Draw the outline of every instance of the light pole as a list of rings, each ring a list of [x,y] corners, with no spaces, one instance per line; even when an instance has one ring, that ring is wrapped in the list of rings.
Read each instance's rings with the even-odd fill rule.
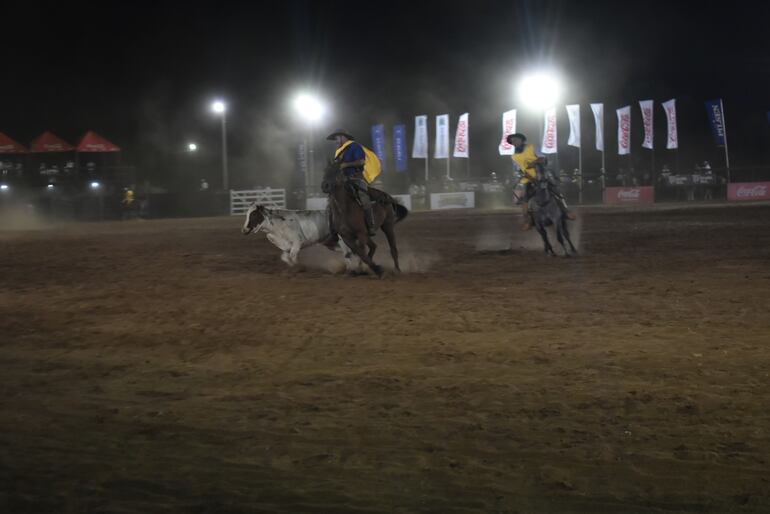
[[[306,147],[309,153],[308,160],[308,168],[305,179],[306,193],[307,199],[311,186],[314,186],[315,172],[313,130],[324,116],[326,112],[326,106],[319,98],[314,95],[307,93],[300,93],[293,99],[293,107],[296,115],[306,126]]]
[[[226,116],[227,106],[222,100],[216,100],[210,105],[213,112],[221,117],[222,147],[222,184],[224,192],[228,190],[228,172],[227,149],[226,122]]]

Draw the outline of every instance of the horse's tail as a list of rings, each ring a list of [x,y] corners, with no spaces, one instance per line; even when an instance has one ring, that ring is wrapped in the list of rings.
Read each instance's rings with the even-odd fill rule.
[[[393,207],[395,212],[396,218],[395,223],[399,222],[406,218],[410,211],[404,206],[398,202],[394,201]]]

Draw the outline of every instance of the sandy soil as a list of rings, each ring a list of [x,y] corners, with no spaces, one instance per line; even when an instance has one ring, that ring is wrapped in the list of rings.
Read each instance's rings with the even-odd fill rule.
[[[511,212],[413,214],[398,229],[406,274],[384,278],[335,276],[341,258],[320,247],[303,253],[304,270],[290,273],[263,236],[240,236],[241,218],[139,221],[0,231],[0,507],[2,513],[155,513],[350,512],[527,513],[770,512],[770,205],[633,212],[601,208],[582,212],[579,259],[546,258],[535,233],[517,234]],[[391,265],[384,240],[375,259]]]

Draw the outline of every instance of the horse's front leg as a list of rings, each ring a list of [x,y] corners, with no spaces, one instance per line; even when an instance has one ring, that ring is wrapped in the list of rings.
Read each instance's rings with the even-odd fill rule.
[[[537,231],[540,235],[543,241],[544,245],[544,250],[546,254],[551,256],[555,256],[555,253],[549,241],[546,230],[542,223],[537,222],[535,225]]]

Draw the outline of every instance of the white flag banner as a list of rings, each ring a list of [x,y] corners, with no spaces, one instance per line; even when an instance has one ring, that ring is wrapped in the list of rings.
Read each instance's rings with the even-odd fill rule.
[[[427,115],[415,116],[415,132],[413,148],[412,158],[428,159],[428,143],[427,120]]]
[[[436,141],[434,158],[439,159],[445,159],[449,158],[449,115],[436,115]]]
[[[542,146],[540,151],[544,154],[553,154],[557,153],[557,136],[556,113],[556,108],[551,108],[546,110],[544,116],[544,128]]]
[[[654,104],[653,100],[645,100],[639,102],[642,115],[644,130],[644,140],[642,144],[643,148],[653,149],[653,141],[654,137],[653,132],[653,108]]]
[[[469,137],[468,133],[469,123],[469,113],[465,113],[460,116],[458,121],[453,154],[454,157],[469,158]]]
[[[626,106],[616,110],[618,121],[618,155],[626,155],[630,154],[631,115],[630,106]]]
[[[506,140],[507,136],[516,132],[516,109],[504,112],[502,116],[502,138],[499,147],[499,155],[512,155],[514,152],[514,148]]]
[[[581,147],[580,116],[580,106],[576,104],[572,105],[567,105],[566,108],[569,120],[570,128],[570,133],[568,141],[568,145],[576,147]]]
[[[592,103],[591,106],[594,115],[596,128],[596,149],[599,151],[604,152],[604,108],[603,103]]]
[[[678,138],[676,112],[676,99],[672,99],[663,103],[662,106],[666,114],[668,124],[667,149],[678,149]]]

